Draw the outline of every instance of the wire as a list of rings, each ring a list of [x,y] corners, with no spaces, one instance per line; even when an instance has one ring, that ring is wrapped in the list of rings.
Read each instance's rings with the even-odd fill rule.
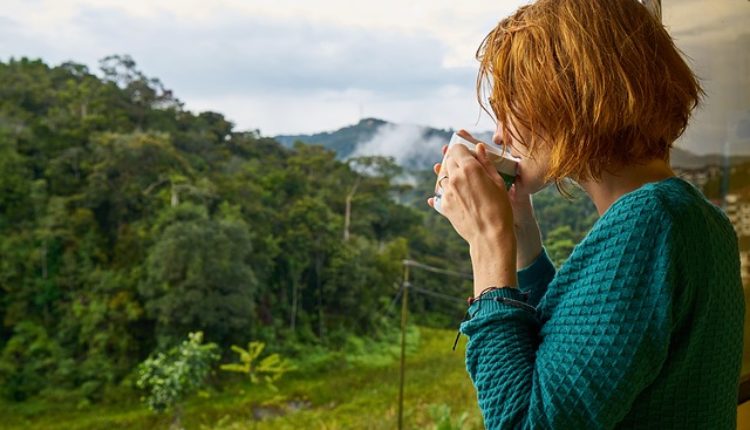
[[[404,288],[404,285],[402,285],[394,296],[392,300],[386,309],[386,312],[390,313],[390,312],[393,308],[394,305],[398,300],[403,292]]]
[[[465,300],[460,298],[418,287],[413,286],[409,281],[400,284],[394,283],[398,290],[388,305],[375,314],[379,316],[385,316],[391,313],[395,304],[402,296],[406,287],[418,293],[456,303],[465,303]],[[439,268],[412,260],[405,259],[401,262],[405,265],[422,269],[430,272],[448,275],[470,280],[474,277],[469,274]]]
[[[403,264],[406,265],[423,269],[431,272],[444,274],[459,277],[470,280],[474,277],[470,274],[438,268],[421,263],[411,260],[403,260]]]

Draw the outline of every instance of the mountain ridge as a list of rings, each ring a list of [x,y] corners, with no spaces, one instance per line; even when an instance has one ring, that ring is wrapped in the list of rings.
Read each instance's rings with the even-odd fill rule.
[[[375,145],[369,145],[382,134],[384,129],[399,130],[406,127],[412,131],[407,135],[413,141],[406,139],[400,144],[392,145],[391,151],[403,157],[396,156],[397,162],[408,168],[422,169],[430,167],[435,158],[432,149],[439,150],[440,142],[447,143],[455,130],[434,128],[415,124],[399,124],[376,118],[362,118],[358,123],[346,126],[336,130],[310,134],[280,135],[273,137],[285,147],[292,147],[295,141],[320,145],[334,151],[339,159],[345,159],[353,155],[357,155],[363,146],[367,145],[370,153],[382,152],[377,155],[393,155],[387,147],[379,148]],[[725,157],[721,154],[699,155],[685,149],[673,147],[671,154],[671,166],[686,169],[696,169],[711,165],[722,165]],[[490,142],[492,137],[491,131],[473,133],[478,139]],[[750,160],[750,156],[730,156],[730,164],[736,164]],[[413,148],[406,153],[404,148]]]

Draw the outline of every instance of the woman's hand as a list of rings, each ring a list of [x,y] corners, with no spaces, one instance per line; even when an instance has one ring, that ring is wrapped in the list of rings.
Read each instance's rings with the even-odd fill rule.
[[[515,183],[510,188],[507,192],[510,202],[513,214],[514,224],[517,228],[520,227],[525,226],[530,223],[536,223],[533,210],[530,194],[519,192],[516,184],[521,182],[523,178],[517,178]],[[456,133],[465,139],[475,144],[482,143],[465,130],[460,130]],[[504,181],[499,184],[504,187]],[[496,177],[503,181],[498,174]],[[492,172],[497,172],[493,168]]]
[[[448,176],[439,183],[442,189],[441,212],[451,223],[458,234],[471,244],[481,241],[485,236],[502,233],[513,235],[513,215],[509,198],[502,179],[487,158],[484,144],[479,143],[476,156],[463,145],[453,145],[447,151],[439,173],[441,177]],[[427,202],[432,206],[432,200]]]
[[[511,204],[503,180],[487,157],[485,144],[479,143],[476,156],[462,145],[454,145],[444,151],[445,157],[441,166],[436,165],[435,170],[439,172],[439,177],[448,177],[439,181],[442,189],[441,212],[451,223],[457,233],[469,243],[474,272],[475,294],[491,285],[516,285],[516,242]],[[434,201],[431,197],[427,203],[433,208]]]
[[[542,246],[541,232],[534,213],[532,201],[530,194],[518,191],[518,185],[522,184],[523,178],[518,177],[507,193],[512,208],[514,229],[517,242],[517,257],[516,264],[518,269],[526,267],[532,263],[541,252]],[[459,130],[458,134],[465,139],[475,144],[482,143],[464,130]],[[434,173],[440,177],[440,163],[434,164]],[[443,145],[443,153],[444,155],[448,145]],[[499,185],[504,186],[504,182]]]

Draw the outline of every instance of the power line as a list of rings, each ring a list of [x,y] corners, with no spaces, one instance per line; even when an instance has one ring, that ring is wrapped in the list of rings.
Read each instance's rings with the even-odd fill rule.
[[[439,268],[422,263],[412,260],[405,259],[403,262],[404,265],[419,268],[431,272],[449,275],[466,279],[470,280],[474,277],[470,274]]]
[[[398,300],[403,292],[405,286],[401,286],[395,295],[387,308],[387,312],[390,312],[395,304]]]
[[[400,369],[400,382],[398,404],[398,429],[403,430],[403,424],[404,395],[405,373],[405,356],[406,328],[408,309],[408,293],[410,289],[423,294],[446,300],[463,302],[463,300],[455,297],[421,288],[412,286],[409,281],[409,268],[413,267],[432,272],[471,280],[474,276],[464,273],[438,268],[412,260],[404,259],[403,261],[404,269],[402,287],[399,293],[403,292],[402,300],[401,323],[401,346]]]

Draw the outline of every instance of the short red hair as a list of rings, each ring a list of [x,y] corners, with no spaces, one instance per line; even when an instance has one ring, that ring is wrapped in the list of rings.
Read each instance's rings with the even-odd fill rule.
[[[485,83],[490,86],[490,107],[497,121],[523,127],[531,132],[531,142],[525,142],[521,136],[512,135],[525,146],[532,157],[536,144],[550,145],[550,167],[544,182],[552,179],[561,193],[566,194],[561,185],[565,176],[575,180],[600,179],[602,171],[655,158],[668,160],[673,142],[685,131],[691,113],[704,93],[698,81],[664,27],[644,6],[635,0],[540,0],[520,8],[512,15],[502,20],[484,39],[476,53],[480,64],[476,91],[484,110],[483,91]],[[507,141],[512,131],[505,127]]]

